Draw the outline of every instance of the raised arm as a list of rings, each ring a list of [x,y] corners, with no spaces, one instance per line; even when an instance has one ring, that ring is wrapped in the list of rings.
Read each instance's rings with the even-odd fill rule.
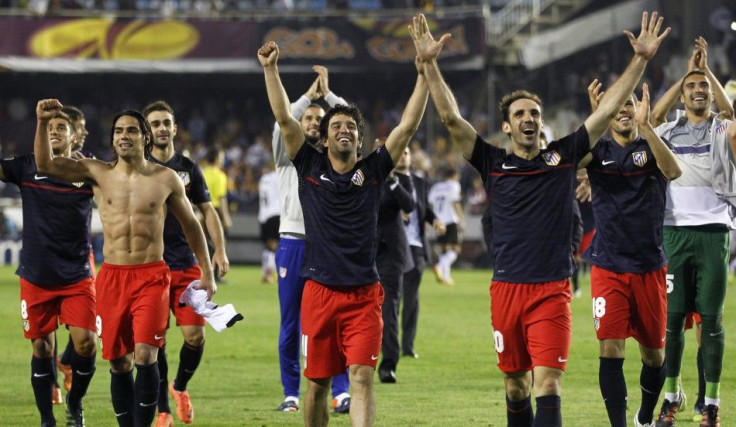
[[[680,87],[682,82],[682,78],[680,78],[665,92],[655,104],[653,108],[652,108],[650,121],[653,126],[656,127],[665,122],[667,114],[675,105],[680,95]]]
[[[64,157],[54,157],[52,149],[51,143],[48,137],[48,129],[49,121],[53,118],[61,111],[62,105],[57,99],[45,99],[38,102],[36,107],[37,121],[37,126],[34,141],[34,151],[36,166],[39,173],[50,175],[65,181],[74,182],[89,180],[93,180],[88,167],[91,162],[97,162],[93,159],[83,159],[79,161]]]
[[[422,73],[421,65],[417,62],[417,68],[418,72],[417,79],[413,92],[405,108],[399,123],[390,133],[385,142],[385,147],[391,155],[394,165],[398,162],[406,147],[418,128],[425,111],[429,93],[426,81]]]
[[[631,94],[642,76],[647,63],[654,55],[664,39],[671,30],[668,26],[660,35],[663,18],[658,16],[657,12],[653,12],[650,21],[645,11],[642,15],[641,30],[639,36],[635,38],[631,31],[624,31],[634,50],[634,56],[624,72],[601,99],[598,108],[584,121],[588,133],[591,146],[595,144],[608,126],[610,121],[614,116],[627,97]]]
[[[655,158],[658,167],[665,177],[669,180],[677,179],[683,173],[675,156],[658,135],[655,131],[649,119],[650,111],[650,96],[647,83],[642,85],[642,98],[637,104],[635,119],[638,125],[639,134],[646,140]]]
[[[442,35],[439,40],[435,40],[431,34],[425,16],[422,14],[415,16],[409,28],[418,56],[424,63],[424,74],[431,95],[441,120],[450,134],[454,144],[458,146],[465,158],[471,158],[477,134],[476,130],[460,114],[456,99],[443,78],[436,60],[444,44],[451,36],[447,34]]]
[[[734,116],[734,109],[732,104],[722,85],[707,64],[707,42],[703,37],[699,37],[696,40],[696,45],[700,52],[699,61],[697,65],[705,74],[710,84],[716,106],[718,111],[723,119],[733,120]]]
[[[279,53],[277,44],[273,41],[269,41],[258,50],[258,57],[259,61],[263,67],[268,97],[275,119],[281,130],[281,134],[284,142],[287,155],[291,160],[295,157],[305,139],[299,121],[295,119],[291,113],[289,100],[280,78],[278,70],[277,63]]]
[[[212,262],[218,270],[220,277],[224,276],[229,270],[229,260],[226,253],[226,241],[221,221],[216,210],[211,202],[197,204],[204,217],[205,226],[214,246],[214,252],[212,256]]]
[[[210,260],[205,236],[201,226],[194,213],[190,202],[186,197],[184,187],[181,181],[173,170],[167,170],[165,175],[167,180],[172,188],[172,192],[167,200],[167,205],[179,222],[181,226],[189,245],[198,261],[200,267],[202,271],[202,278],[198,289],[205,289],[211,299],[217,289],[214,279],[212,267]]]

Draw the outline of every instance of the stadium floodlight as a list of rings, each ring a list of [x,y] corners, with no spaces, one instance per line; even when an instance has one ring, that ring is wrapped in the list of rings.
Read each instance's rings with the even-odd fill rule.
[[[733,21],[730,26],[731,30],[736,31],[736,21]]]

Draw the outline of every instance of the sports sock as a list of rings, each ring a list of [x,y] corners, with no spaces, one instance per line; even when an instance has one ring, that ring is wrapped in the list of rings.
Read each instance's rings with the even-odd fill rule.
[[[720,316],[710,315],[701,315],[701,347],[706,385],[706,398],[719,399],[719,385],[721,377],[725,340],[725,334],[722,322]]]
[[[89,385],[96,370],[96,353],[88,357],[80,356],[75,350],[71,350],[70,365],[72,369],[72,386],[67,397],[67,402],[70,408],[80,408],[82,398],[86,395]]]
[[[52,357],[44,358],[38,358],[32,355],[31,364],[31,382],[37,407],[39,411],[42,421],[50,421],[55,419],[54,417],[52,403],[52,391],[54,368],[54,360]]]
[[[640,374],[640,385],[642,396],[641,405],[639,411],[639,422],[643,424],[651,423],[653,414],[659,399],[662,388],[664,384],[666,367],[663,365],[659,367],[651,367],[642,363],[642,368]]]
[[[606,408],[611,426],[614,427],[626,427],[627,423],[626,415],[627,395],[627,389],[623,372],[623,358],[608,358],[600,357],[599,376],[599,384],[601,392]]]
[[[71,365],[71,361],[72,353],[74,353],[75,352],[73,342],[71,336],[69,334],[69,338],[66,346],[61,356],[60,361],[62,364],[67,365]]]
[[[349,377],[346,370],[346,372],[333,376],[332,380],[332,384],[331,388],[333,397],[336,397],[341,394],[349,392]]]
[[[667,325],[665,355],[666,353],[666,375],[668,379],[665,384],[665,392],[672,393],[677,393],[679,388],[679,382],[673,385],[669,379],[679,377],[681,369],[682,355],[684,347],[684,329],[685,315],[681,313],[667,313]]]
[[[703,365],[703,358],[702,351],[701,347],[698,348],[697,357],[698,381],[698,395],[696,403],[704,403],[705,395],[705,390],[706,386],[704,370]]]
[[[134,426],[134,381],[132,371],[123,373],[115,373],[111,371],[111,380],[110,385],[113,409],[119,426]]]
[[[195,347],[184,343],[180,351],[180,361],[175,384],[175,390],[182,391],[186,390],[188,382],[191,379],[199,365],[202,358],[204,347],[204,341],[201,346]]]
[[[171,413],[171,410],[168,399],[168,364],[166,355],[165,346],[159,348],[157,360],[160,378],[159,381],[158,409],[159,413],[164,412]]]
[[[261,260],[262,268],[262,274],[264,278],[267,276],[269,265],[269,250],[263,248]]]
[[[452,265],[458,257],[457,253],[453,250],[448,250],[443,256],[444,258],[442,268],[443,277],[447,280],[451,279],[451,269]]]
[[[268,253],[268,264],[267,262],[268,267],[271,272],[275,272],[276,271],[275,252],[269,250]]]
[[[552,395],[538,397],[535,399],[537,410],[533,425],[536,427],[562,427],[561,410],[561,400],[560,396]]]
[[[150,426],[153,421],[157,408],[159,388],[158,389],[159,379],[159,374],[157,362],[149,365],[135,365],[137,372],[134,385],[135,405],[134,417],[136,426]]]
[[[515,402],[510,400],[506,395],[507,413],[507,422],[508,426],[513,427],[531,426],[534,419],[534,414],[530,396],[528,396],[523,400]]]
[[[664,397],[667,400],[671,402],[679,401],[679,393],[681,381],[680,375],[676,377],[665,377],[665,383],[663,389],[665,390]]]

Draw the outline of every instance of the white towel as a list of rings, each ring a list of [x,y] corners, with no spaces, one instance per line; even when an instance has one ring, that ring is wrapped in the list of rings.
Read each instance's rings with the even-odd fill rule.
[[[182,294],[179,300],[180,307],[187,305],[192,307],[196,313],[204,317],[207,322],[218,332],[232,326],[238,321],[245,319],[241,314],[237,312],[232,304],[228,304],[220,306],[208,300],[208,296],[206,291],[202,289],[194,289],[200,284],[200,280],[196,280],[191,282]]]

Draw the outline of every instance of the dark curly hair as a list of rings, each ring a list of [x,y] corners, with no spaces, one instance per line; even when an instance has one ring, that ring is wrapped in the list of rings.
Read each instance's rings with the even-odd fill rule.
[[[356,123],[358,132],[358,141],[361,146],[363,145],[364,131],[365,123],[364,118],[360,110],[353,104],[347,105],[337,104],[329,110],[327,112],[320,122],[319,128],[321,141],[323,142],[327,139],[328,131],[328,126],[331,118],[338,114],[342,115],[346,115],[354,119]]]

